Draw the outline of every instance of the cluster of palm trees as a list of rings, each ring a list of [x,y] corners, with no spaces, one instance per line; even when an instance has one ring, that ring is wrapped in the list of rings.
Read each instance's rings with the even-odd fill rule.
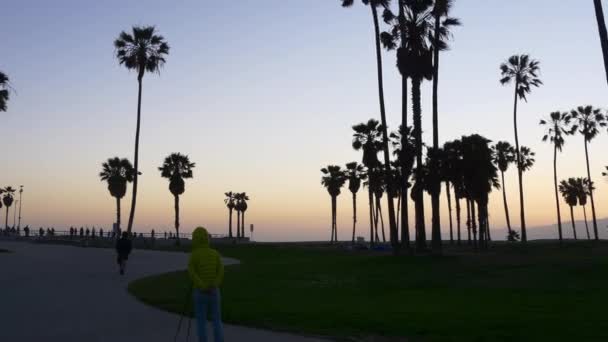
[[[570,178],[566,180],[562,180],[559,185],[559,191],[570,208],[571,221],[574,239],[578,240],[574,216],[573,208],[578,205],[583,206],[584,219],[587,237],[588,240],[591,240],[591,236],[589,230],[586,207],[587,203],[587,199],[592,193],[594,189],[593,183],[586,178],[582,178]]]
[[[454,0],[396,0],[396,12],[388,0],[362,0],[363,4],[370,7],[374,31],[380,122],[373,120],[353,127],[355,134],[354,149],[363,151],[363,160],[369,193],[370,213],[370,241],[377,241],[377,218],[380,211],[379,198],[386,191],[391,245],[397,253],[401,247],[408,249],[410,245],[408,215],[408,191],[411,186],[411,197],[415,205],[415,237],[417,249],[424,250],[426,246],[425,214],[423,197],[425,191],[431,195],[431,245],[434,252],[440,253],[442,248],[440,210],[441,183],[445,181],[450,215],[450,237],[453,242],[450,189],[454,190],[458,207],[460,198],[467,198],[474,234],[475,230],[475,205],[478,205],[479,242],[483,245],[490,236],[487,219],[487,195],[493,186],[500,186],[495,174],[500,170],[503,181],[503,194],[510,238],[515,235],[510,222],[504,184],[504,174],[511,163],[515,164],[518,174],[521,238],[523,242],[527,242],[523,180],[523,174],[534,165],[534,154],[529,148],[520,145],[517,114],[520,100],[526,100],[533,89],[543,84],[539,77],[541,64],[527,55],[513,55],[500,65],[500,83],[504,85],[512,84],[514,92],[513,121],[515,147],[503,141],[490,148],[489,140],[473,134],[475,143],[464,144],[465,138],[439,146],[438,91],[440,52],[447,50],[452,28],[462,23],[449,15]],[[401,123],[399,131],[389,136],[385,109],[381,47],[396,51],[397,68],[402,80]],[[335,201],[348,176],[341,168],[332,165],[323,169],[322,182],[332,197],[332,241],[336,241]],[[432,80],[432,113],[433,141],[424,154],[425,146],[422,140],[422,120],[421,83],[426,80]],[[451,161],[463,162],[468,158],[489,164],[477,170],[469,170],[458,176],[465,179],[478,172],[485,177],[476,184],[470,183],[468,189],[459,189],[457,182],[450,180],[454,165],[450,165]],[[601,126],[600,116],[585,114],[585,106],[572,111],[572,119],[579,123],[575,126],[585,138],[585,146],[598,132],[592,133],[594,127]],[[595,0],[596,12],[608,78],[608,41],[600,2]],[[565,132],[559,123],[548,133],[558,152],[563,144],[561,137]],[[408,126],[408,97],[411,93],[413,127]],[[557,175],[555,175],[556,196],[560,237],[561,242],[561,223],[557,185]],[[597,227],[593,194],[590,195],[595,235],[597,239]],[[382,33],[380,28],[379,11],[388,29]],[[341,0],[342,6],[349,7],[354,4],[354,0]],[[396,160],[391,160],[390,142],[391,138]],[[452,151],[462,144],[460,156]],[[588,180],[592,179],[587,154]],[[401,241],[399,240],[398,223],[401,219]],[[395,197],[398,201],[397,214],[394,205]],[[376,157],[382,152],[383,163]],[[359,189],[354,182],[352,189]],[[407,86],[411,80],[411,90]],[[354,218],[353,229],[357,225]]]
[[[99,175],[101,180],[107,182],[109,191],[112,197],[116,198],[116,221],[117,229],[120,230],[121,218],[121,199],[125,196],[127,189],[127,184],[133,182],[136,174],[135,168],[127,158],[112,157],[102,164],[102,170]],[[158,168],[161,174],[161,177],[169,180],[169,190],[174,197],[175,225],[176,236],[179,236],[179,228],[180,224],[179,217],[179,196],[185,192],[185,179],[193,178],[193,170],[195,163],[191,162],[188,156],[180,153],[173,153],[166,157],[162,165]],[[180,243],[178,238],[177,243]]]
[[[245,192],[239,193],[230,191],[225,193],[225,199],[224,201],[228,209],[229,213],[228,235],[229,239],[234,237],[232,226],[233,216],[233,211],[236,210],[237,214],[237,225],[236,238],[245,238],[245,212],[247,211],[248,207],[247,201],[249,201],[249,197]]]

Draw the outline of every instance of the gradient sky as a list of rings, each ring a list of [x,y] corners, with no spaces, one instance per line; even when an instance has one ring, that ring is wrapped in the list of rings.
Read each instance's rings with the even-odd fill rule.
[[[214,233],[226,233],[227,213],[222,200],[224,191],[246,191],[251,198],[246,222],[256,224],[256,240],[329,239],[330,198],[320,184],[320,167],[360,160],[360,154],[351,150],[351,125],[373,117],[379,119],[372,20],[369,9],[360,5],[343,10],[337,0],[281,1],[124,1],[62,0],[52,1],[10,0],[3,2],[0,18],[2,37],[0,69],[9,75],[15,90],[6,113],[1,114],[3,164],[0,182],[7,185],[25,185],[22,225],[63,227],[92,225],[110,228],[115,216],[115,203],[97,175],[104,160],[115,155],[132,159],[136,114],[137,88],[136,75],[116,63],[112,43],[119,33],[135,25],[156,25],[172,47],[161,75],[149,74],[144,77],[140,162],[142,173],[135,226],[137,231],[171,230],[173,218],[173,204],[166,180],[160,178],[157,168],[171,151],[185,153],[198,164],[181,200],[183,232],[204,224]],[[603,108],[608,94],[592,1],[513,0],[505,1],[457,0],[452,14],[462,19],[464,26],[455,30],[451,51],[442,54],[440,77],[440,142],[477,132],[491,139],[513,141],[512,116],[512,88],[500,86],[498,64],[514,53],[528,53],[541,61],[543,87],[534,90],[527,103],[520,106],[520,141],[537,152],[537,165],[525,175],[528,226],[553,224],[555,220],[552,174],[552,146],[541,142],[543,131],[537,121],[551,112],[589,103]],[[601,177],[608,143],[606,131],[591,144],[592,173],[598,188],[596,203],[599,218],[608,216],[608,187]],[[392,129],[398,125],[400,116],[400,83],[393,52],[386,52],[384,57],[387,113]],[[559,177],[586,176],[582,136],[569,138],[559,161]],[[339,200],[339,238],[349,239],[352,217],[350,194],[346,188]],[[514,227],[520,224],[515,169],[507,173],[508,196]],[[505,225],[500,192],[493,192],[489,209],[494,229]],[[431,131],[430,83],[423,88],[423,123],[427,142]],[[368,232],[366,203],[362,195],[359,203],[361,232]],[[563,205],[565,232],[570,233],[567,208]],[[123,201],[123,218],[128,217],[128,195]],[[443,231],[447,230],[447,217],[444,213]],[[582,219],[582,209],[576,208],[577,217]]]

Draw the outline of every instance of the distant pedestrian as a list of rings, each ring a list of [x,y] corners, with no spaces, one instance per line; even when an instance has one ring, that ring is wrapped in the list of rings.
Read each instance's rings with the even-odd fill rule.
[[[197,227],[194,231],[192,237],[192,251],[188,265],[188,272],[193,285],[193,297],[199,340],[201,342],[207,342],[207,336],[206,330],[207,320],[207,316],[210,312],[213,325],[213,334],[215,342],[223,342],[223,328],[221,318],[220,292],[219,288],[223,280],[224,272],[224,268],[219,253],[210,247],[209,242],[209,233],[202,227]]]
[[[104,233],[103,228],[100,228],[99,234],[100,238],[104,239],[102,238],[104,238]]]
[[[121,238],[117,240],[116,246],[116,250],[118,255],[117,258],[117,262],[119,266],[119,271],[121,275],[124,275],[125,270],[126,266],[126,262],[130,253],[132,249],[132,243],[129,237],[128,232],[123,232]]]

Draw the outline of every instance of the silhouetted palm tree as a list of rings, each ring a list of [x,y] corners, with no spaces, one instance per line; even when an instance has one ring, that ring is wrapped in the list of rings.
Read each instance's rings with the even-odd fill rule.
[[[394,154],[400,167],[401,177],[400,183],[401,201],[400,205],[401,217],[401,240],[402,246],[409,250],[410,246],[409,221],[408,190],[410,186],[410,177],[411,177],[416,155],[415,142],[415,137],[413,136],[411,127],[401,125],[398,131],[391,133],[391,137],[393,146]]]
[[[574,178],[570,178],[567,180],[562,180],[559,186],[559,190],[567,204],[570,206],[571,221],[573,232],[574,239],[577,240],[576,226],[574,218],[573,207],[577,205],[578,201],[578,191],[576,187],[576,181]]]
[[[102,170],[99,175],[102,181],[106,181],[108,184],[108,189],[111,195],[116,198],[116,222],[117,228],[120,232],[121,218],[121,205],[120,207],[121,199],[125,196],[127,189],[127,183],[133,181],[134,175],[134,168],[128,159],[121,159],[117,157],[110,158],[102,164]]]
[[[2,202],[1,197],[2,197],[1,195],[5,192],[4,189],[0,188],[0,210],[2,207]],[[1,209],[0,211],[0,217],[1,215]]]
[[[4,193],[5,193],[2,199],[3,202],[6,208],[5,227],[7,229],[8,229],[8,225],[9,209],[13,203],[14,199],[13,195],[16,191],[16,189],[14,189],[10,186],[6,186],[8,187],[4,188]]]
[[[584,219],[587,237],[589,241],[591,238],[588,225],[588,221],[586,211],[587,200],[587,196],[592,193],[595,189],[593,185],[587,178],[576,178],[576,183],[575,181],[577,192],[579,205],[583,207]]]
[[[164,65],[166,56],[169,52],[169,47],[163,36],[157,35],[153,26],[146,27],[132,27],[132,34],[122,31],[119,36],[114,42],[114,46],[116,50],[116,57],[121,65],[124,65],[127,69],[136,71],[138,83],[138,98],[137,119],[135,141],[134,166],[134,174],[132,198],[127,231],[130,233],[132,229],[136,204],[138,182],[139,166],[139,142],[141,115],[142,83],[145,72],[159,72],[160,68]]]
[[[607,79],[608,81],[608,33],[606,27],[602,5],[601,0],[594,0],[594,3],[596,18],[598,24],[598,28],[600,39],[605,69]]]
[[[340,166],[330,165],[326,168],[320,169],[323,175],[322,177],[321,184],[326,187],[327,190],[331,197],[332,207],[332,220],[331,237],[330,242],[338,242],[337,231],[337,224],[336,220],[337,208],[337,197],[341,194],[341,189],[344,185],[347,179],[344,171],[342,171]]]
[[[377,120],[371,119],[368,122],[355,125],[352,127],[354,131],[353,136],[352,147],[357,151],[362,150],[363,153],[362,160],[363,165],[367,168],[368,180],[373,173],[380,167],[380,163],[378,159],[377,155],[382,146],[382,136],[380,123]],[[374,194],[372,189],[368,187],[369,214],[370,224],[370,243],[374,243],[374,226],[373,209],[374,203],[373,196]]]
[[[177,239],[175,243],[179,244],[180,240],[179,235],[179,196],[185,192],[185,183],[184,179],[193,178],[193,172],[192,170],[196,164],[190,161],[187,155],[183,155],[179,153],[173,153],[166,157],[162,166],[158,168],[161,173],[161,177],[169,179],[169,189],[174,197],[175,219],[175,227]]]
[[[560,244],[563,240],[562,235],[562,227],[560,206],[558,188],[557,165],[557,155],[558,151],[561,152],[565,142],[565,136],[573,133],[572,132],[570,125],[571,118],[569,113],[558,112],[552,112],[547,120],[541,120],[539,124],[546,127],[546,132],[542,139],[544,141],[549,141],[554,147],[553,169],[554,173],[554,182],[556,206],[557,210],[558,230]]]
[[[471,198],[477,205],[478,210],[479,236],[479,243],[482,248],[487,248],[488,220],[488,204],[489,194],[493,188],[499,188],[497,169],[494,163],[493,151],[489,145],[490,140],[476,134],[474,135],[462,137],[463,163],[463,167],[464,183]],[[475,222],[475,206],[472,204],[472,212],[471,216],[472,222]]]
[[[387,123],[385,109],[383,81],[382,68],[381,46],[380,39],[380,30],[378,16],[378,7],[385,9],[391,0],[362,0],[362,4],[370,6],[371,10],[374,27],[376,52],[378,87],[380,111],[382,126],[382,147],[384,158],[384,172],[386,179],[390,178],[391,170],[389,148],[389,140],[387,128]],[[389,222],[391,234],[391,241],[396,252],[398,248],[398,233],[396,225],[394,204],[391,196],[387,196],[389,215]],[[342,0],[342,7],[349,7],[353,5],[354,0]]]
[[[352,193],[353,207],[353,224],[352,243],[356,242],[355,241],[356,228],[357,218],[357,203],[356,199],[357,193],[360,189],[362,180],[366,179],[367,176],[364,169],[363,165],[359,164],[356,162],[352,162],[347,164],[346,165],[346,176],[349,182],[349,189]]]
[[[232,225],[232,221],[233,211],[235,207],[235,194],[232,192],[226,192],[225,195],[226,196],[225,203],[229,211],[229,238],[233,238]]]
[[[450,240],[453,241],[452,212],[450,185],[453,187],[456,206],[457,234],[457,241],[459,245],[461,241],[461,213],[460,200],[465,197],[464,186],[462,179],[462,145],[460,140],[453,140],[445,143],[443,147],[444,155],[442,166],[443,179],[446,184],[446,190],[448,198],[448,204],[450,228]]]
[[[235,195],[236,202],[235,207],[237,211],[237,217],[240,217],[240,220],[237,220],[240,226],[239,232],[239,237],[244,238],[245,236],[245,213],[248,208],[247,202],[249,199],[248,195],[244,191],[243,193],[239,193]]]
[[[538,78],[540,69],[538,61],[532,59],[527,55],[515,55],[510,57],[506,63],[501,64],[501,78],[500,83],[504,85],[514,82],[514,107],[513,111],[515,139],[515,147],[516,151],[520,151],[517,123],[517,111],[518,99],[522,99],[527,102],[527,96],[531,91],[531,87],[539,87],[543,82]],[[519,159],[520,154],[516,154],[517,159],[520,202],[521,236],[523,242],[527,242],[527,236],[525,218],[525,211],[522,175],[523,171],[519,167],[521,163]]]
[[[571,116],[574,124],[573,131],[578,131],[584,138],[585,155],[586,159],[587,173],[587,177],[592,183],[588,150],[588,144],[596,137],[599,132],[599,128],[607,126],[606,117],[602,114],[601,110],[588,105],[589,106],[580,106],[576,109],[571,111]],[[599,239],[593,192],[589,195],[591,200],[591,204],[594,234],[594,238],[596,241]]]
[[[506,219],[508,229],[508,233],[510,236],[512,231],[508,206],[506,194],[506,187],[505,183],[504,174],[508,169],[509,165],[516,162],[516,151],[508,142],[500,141],[493,146],[495,155],[495,163],[501,173],[501,181],[503,197],[504,207]]]
[[[2,72],[0,72],[0,112],[5,112],[7,109],[7,103],[9,100],[10,95],[9,88],[9,79],[7,75]]]

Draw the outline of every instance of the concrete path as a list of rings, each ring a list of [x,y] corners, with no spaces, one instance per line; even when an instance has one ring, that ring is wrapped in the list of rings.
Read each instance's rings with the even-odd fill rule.
[[[109,249],[86,248],[0,241],[0,249],[11,250],[15,253],[0,253],[0,342],[37,342],[41,341],[80,342],[173,342],[179,316],[141,304],[125,290],[129,282],[143,276],[184,269],[187,261],[187,254],[155,251],[134,250],[128,264],[127,275],[121,277],[117,271],[114,252]],[[225,325],[225,341],[306,342],[322,340],[235,326]],[[181,327],[184,333],[178,341],[185,341],[186,319]],[[193,321],[190,341],[196,341]],[[225,259],[226,264],[235,263],[235,260]]]

